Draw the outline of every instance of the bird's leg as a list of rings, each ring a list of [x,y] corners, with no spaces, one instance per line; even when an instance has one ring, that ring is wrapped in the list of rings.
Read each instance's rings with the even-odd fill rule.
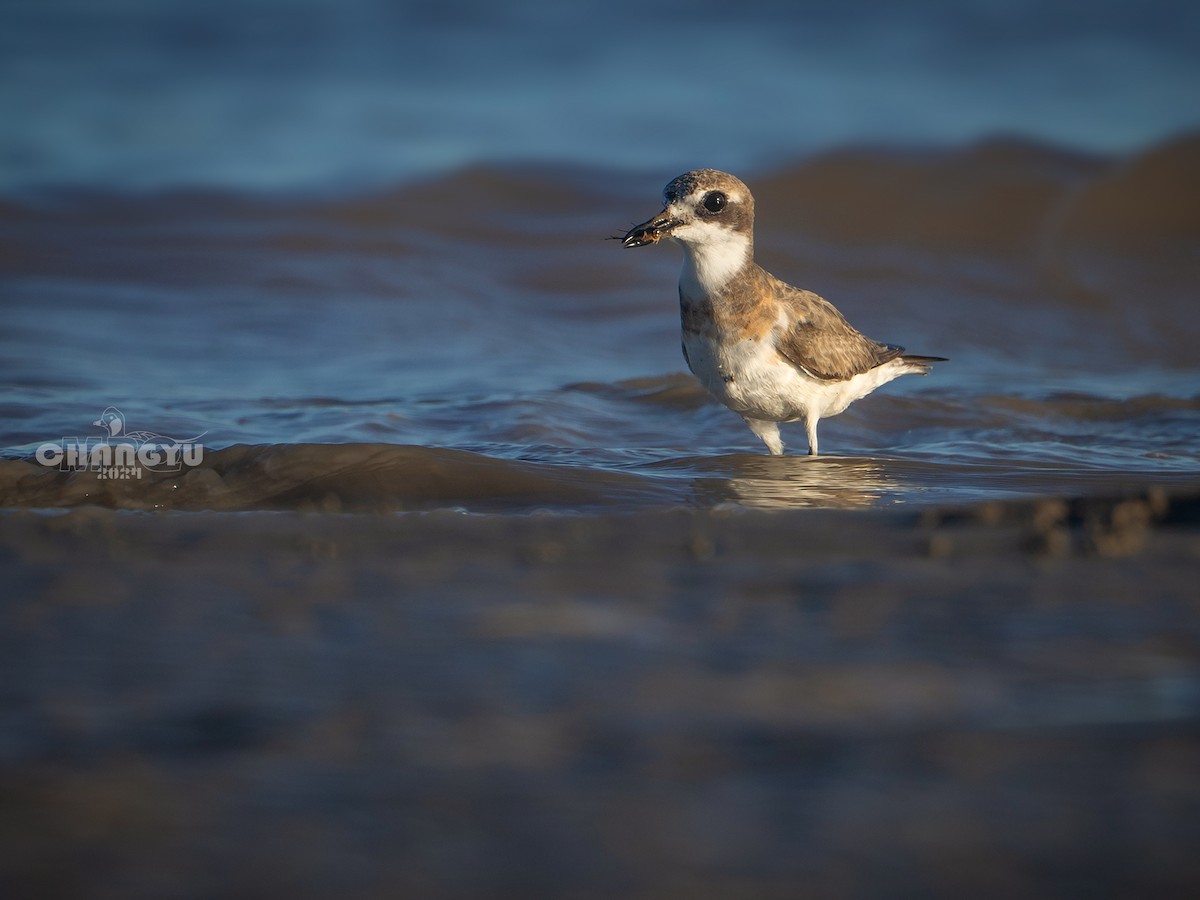
[[[778,423],[769,421],[746,418],[744,420],[751,431],[763,441],[771,455],[779,456],[783,455],[783,444],[779,432]]]
[[[805,420],[805,423],[810,456],[815,456],[819,455],[818,448],[817,429],[818,417],[814,416]]]

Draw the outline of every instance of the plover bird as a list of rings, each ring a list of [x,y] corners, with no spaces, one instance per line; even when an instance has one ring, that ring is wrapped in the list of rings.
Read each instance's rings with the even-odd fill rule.
[[[873,341],[854,329],[834,306],[815,293],[790,286],[754,263],[754,199],[745,184],[733,175],[705,168],[680,175],[664,188],[665,207],[661,213],[630,230],[623,239],[624,247],[641,247],[669,238],[683,244],[684,258],[679,285],[683,353],[688,366],[710,393],[740,416],[774,456],[784,453],[778,423],[804,420],[811,455],[818,455],[817,422],[842,412],[853,402],[902,374],[928,374],[932,362],[946,361],[940,357],[906,355],[902,347]]]

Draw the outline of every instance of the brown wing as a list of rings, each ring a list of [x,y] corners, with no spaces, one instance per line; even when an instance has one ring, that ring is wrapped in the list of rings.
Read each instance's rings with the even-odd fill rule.
[[[789,362],[812,376],[831,381],[846,380],[902,355],[904,348],[880,343],[867,338],[851,326],[832,304],[812,292],[797,289],[776,280],[778,295],[788,307],[788,328],[778,335],[777,349]]]

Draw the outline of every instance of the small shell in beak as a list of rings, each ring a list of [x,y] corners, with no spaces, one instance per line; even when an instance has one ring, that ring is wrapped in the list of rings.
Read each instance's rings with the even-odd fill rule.
[[[625,236],[622,242],[624,247],[639,247],[656,243],[663,238],[668,236],[677,223],[664,211],[660,215],[631,229]]]

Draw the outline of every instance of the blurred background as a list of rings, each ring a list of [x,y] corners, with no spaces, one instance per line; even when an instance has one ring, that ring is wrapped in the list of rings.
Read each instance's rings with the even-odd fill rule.
[[[868,142],[927,145],[1014,134],[1088,151],[1128,153],[1195,125],[1200,9],[1182,0],[1080,3],[1069,0],[927,0],[899,3],[682,0],[551,2],[389,2],[385,0],[216,0],[201,4],[147,0],[46,0],[32,4],[7,0],[0,11],[0,190],[50,184],[135,187],[206,184],[262,189],[311,189],[401,182],[483,161],[565,162],[670,175],[699,164],[738,170],[788,162],[834,146]]]
[[[371,0],[0,0],[0,896],[142,899],[231,897],[1063,898],[1199,896],[1200,618],[1196,596],[1200,306],[1200,3],[1053,0],[390,2]],[[900,379],[821,426],[823,458],[769,459],[735,415],[706,397],[679,355],[678,247],[627,251],[606,238],[657,212],[666,181],[698,165],[735,171],[757,196],[757,256],[774,274],[829,297],[867,336],[952,359],[927,378]],[[203,440],[203,466],[122,483],[36,465],[34,448],[88,430],[110,405],[136,430]]]

